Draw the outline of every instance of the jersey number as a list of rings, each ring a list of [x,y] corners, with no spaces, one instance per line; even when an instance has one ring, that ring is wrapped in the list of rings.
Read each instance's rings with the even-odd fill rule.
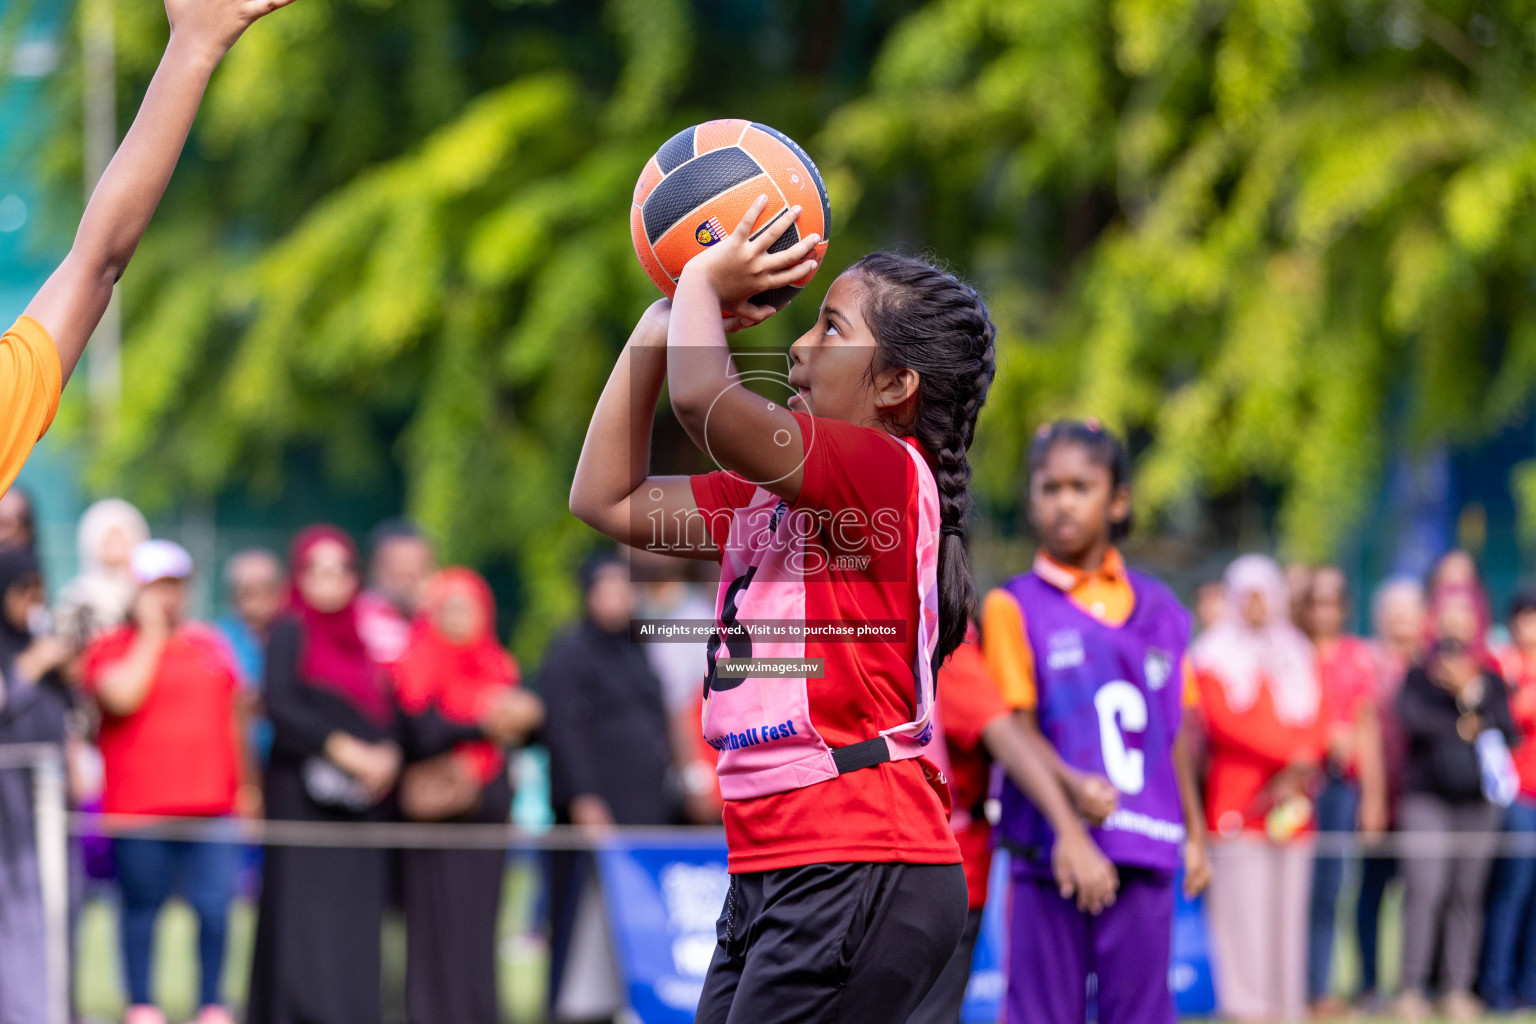
[[[750,636],[737,620],[740,601],[758,569],[754,564],[732,582],[725,595],[720,621],[726,635],[724,643],[729,658],[736,659],[752,658],[752,644]],[[711,636],[707,649],[708,670],[704,683],[704,699],[708,700],[710,691],[720,692],[738,687],[745,681],[745,677],[719,678],[717,662],[722,644],[721,631],[717,629]]]
[[[1094,702],[1098,714],[1103,761],[1109,780],[1119,791],[1128,795],[1140,794],[1145,785],[1145,757],[1142,751],[1128,748],[1125,739],[1126,733],[1142,733],[1148,726],[1148,709],[1143,693],[1127,681],[1115,681],[1106,684],[1095,693]]]
[[[752,565],[731,583],[724,598],[719,622],[726,634],[723,642],[719,629],[713,633],[707,647],[707,672],[703,685],[703,697],[707,702],[710,692],[721,692],[736,688],[746,681],[745,677],[723,678],[718,675],[717,662],[722,644],[726,648],[728,656],[733,659],[749,659],[753,653],[751,636],[737,619],[742,600],[757,571],[757,565]],[[789,508],[787,502],[780,498],[770,518],[768,533],[773,534]]]

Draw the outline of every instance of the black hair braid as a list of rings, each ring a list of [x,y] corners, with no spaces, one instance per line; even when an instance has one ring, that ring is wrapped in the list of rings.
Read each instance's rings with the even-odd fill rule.
[[[940,508],[940,534],[938,550],[939,634],[936,657],[940,663],[962,643],[977,610],[977,594],[966,551],[966,525],[972,503],[969,487],[972,472],[968,457],[978,418],[995,373],[995,329],[984,301],[974,288],[925,260],[882,252],[867,256],[853,267],[870,284],[863,314],[877,341],[875,364],[879,369],[911,368],[919,378],[915,419],[908,429],[933,457]]]

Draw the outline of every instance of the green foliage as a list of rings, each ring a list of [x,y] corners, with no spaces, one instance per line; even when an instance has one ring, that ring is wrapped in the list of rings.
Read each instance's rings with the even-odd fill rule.
[[[818,146],[864,182],[854,220],[908,188],[920,197],[901,210],[940,251],[966,267],[997,300],[1002,342],[999,379],[978,440],[984,485],[995,502],[1013,501],[1020,455],[1033,423],[1056,413],[1094,415],[1149,441],[1139,466],[1138,504],[1152,518],[1193,494],[1220,493],[1256,476],[1281,489],[1281,543],[1295,557],[1326,558],[1361,517],[1391,435],[1416,443],[1476,436],[1516,420],[1528,407],[1536,380],[1533,213],[1536,43],[1528,4],[1117,0],[1025,5],[999,0],[936,0],[891,37],[866,96],[842,109]]]
[[[932,249],[985,289],[1000,325],[1000,373],[978,437],[979,487],[995,509],[1016,501],[1021,450],[1040,419],[1067,413],[1097,416],[1141,439],[1137,500],[1151,522],[1178,503],[1262,480],[1283,496],[1278,526],[1289,554],[1325,557],[1360,519],[1391,440],[1469,439],[1519,419],[1535,391],[1536,10],[1530,2],[1328,0],[942,0],[906,5],[609,0],[604,6],[476,0],[304,0],[249,33],[216,78],[189,157],[125,285],[129,326],[122,414],[98,447],[97,478],[161,501],[232,485],[272,490],[294,445],[318,445],[336,478],[369,479],[398,464],[413,513],[457,561],[510,555],[525,582],[519,652],[528,656],[574,607],[569,567],[593,536],[566,513],[569,481],[591,406],[629,325],[654,294],[629,251],[628,194],[644,158],[677,127],[712,116],[754,116],[799,137],[821,162],[833,194],[833,269],[879,244]],[[158,0],[117,0],[124,80],[140,89],[162,42]],[[814,292],[755,333],[781,345],[808,321]],[[65,140],[49,160],[67,185],[79,160]],[[1524,471],[1516,491],[1536,496],[1536,471]]]

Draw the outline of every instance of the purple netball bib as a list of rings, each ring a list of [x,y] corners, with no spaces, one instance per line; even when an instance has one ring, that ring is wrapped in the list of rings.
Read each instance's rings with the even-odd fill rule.
[[[1185,830],[1172,754],[1184,707],[1182,664],[1189,635],[1189,616],[1166,586],[1139,573],[1127,573],[1136,599],[1131,616],[1121,627],[1108,626],[1076,606],[1063,592],[1032,572],[1015,577],[1004,586],[1022,608],[1027,641],[1034,654],[1040,728],[1067,765],[1107,777],[1120,793],[1117,811],[1091,835],[1105,855],[1120,865],[1175,871]],[[1003,841],[1015,849],[1015,870],[1026,875],[1048,871],[1054,832],[1034,805],[1008,780],[1004,779],[1001,827]]]

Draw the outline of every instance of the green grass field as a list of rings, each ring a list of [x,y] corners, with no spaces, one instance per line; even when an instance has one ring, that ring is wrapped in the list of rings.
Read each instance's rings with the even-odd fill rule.
[[[531,938],[540,874],[527,865],[514,865],[506,874],[498,952],[504,1021],[514,1024],[539,1024],[544,1018],[547,954],[539,940]],[[80,924],[76,996],[80,1014],[91,1023],[120,1020],[126,1000],[120,960],[115,900],[102,898],[87,900]],[[174,899],[161,915],[156,934],[154,992],[173,1024],[195,1018],[197,1007],[196,918],[185,903]],[[243,899],[233,907],[223,987],[227,1003],[237,1010],[245,1004],[255,926],[255,907]],[[404,1024],[405,932],[400,914],[389,914],[382,938],[385,988],[385,1024]]]

